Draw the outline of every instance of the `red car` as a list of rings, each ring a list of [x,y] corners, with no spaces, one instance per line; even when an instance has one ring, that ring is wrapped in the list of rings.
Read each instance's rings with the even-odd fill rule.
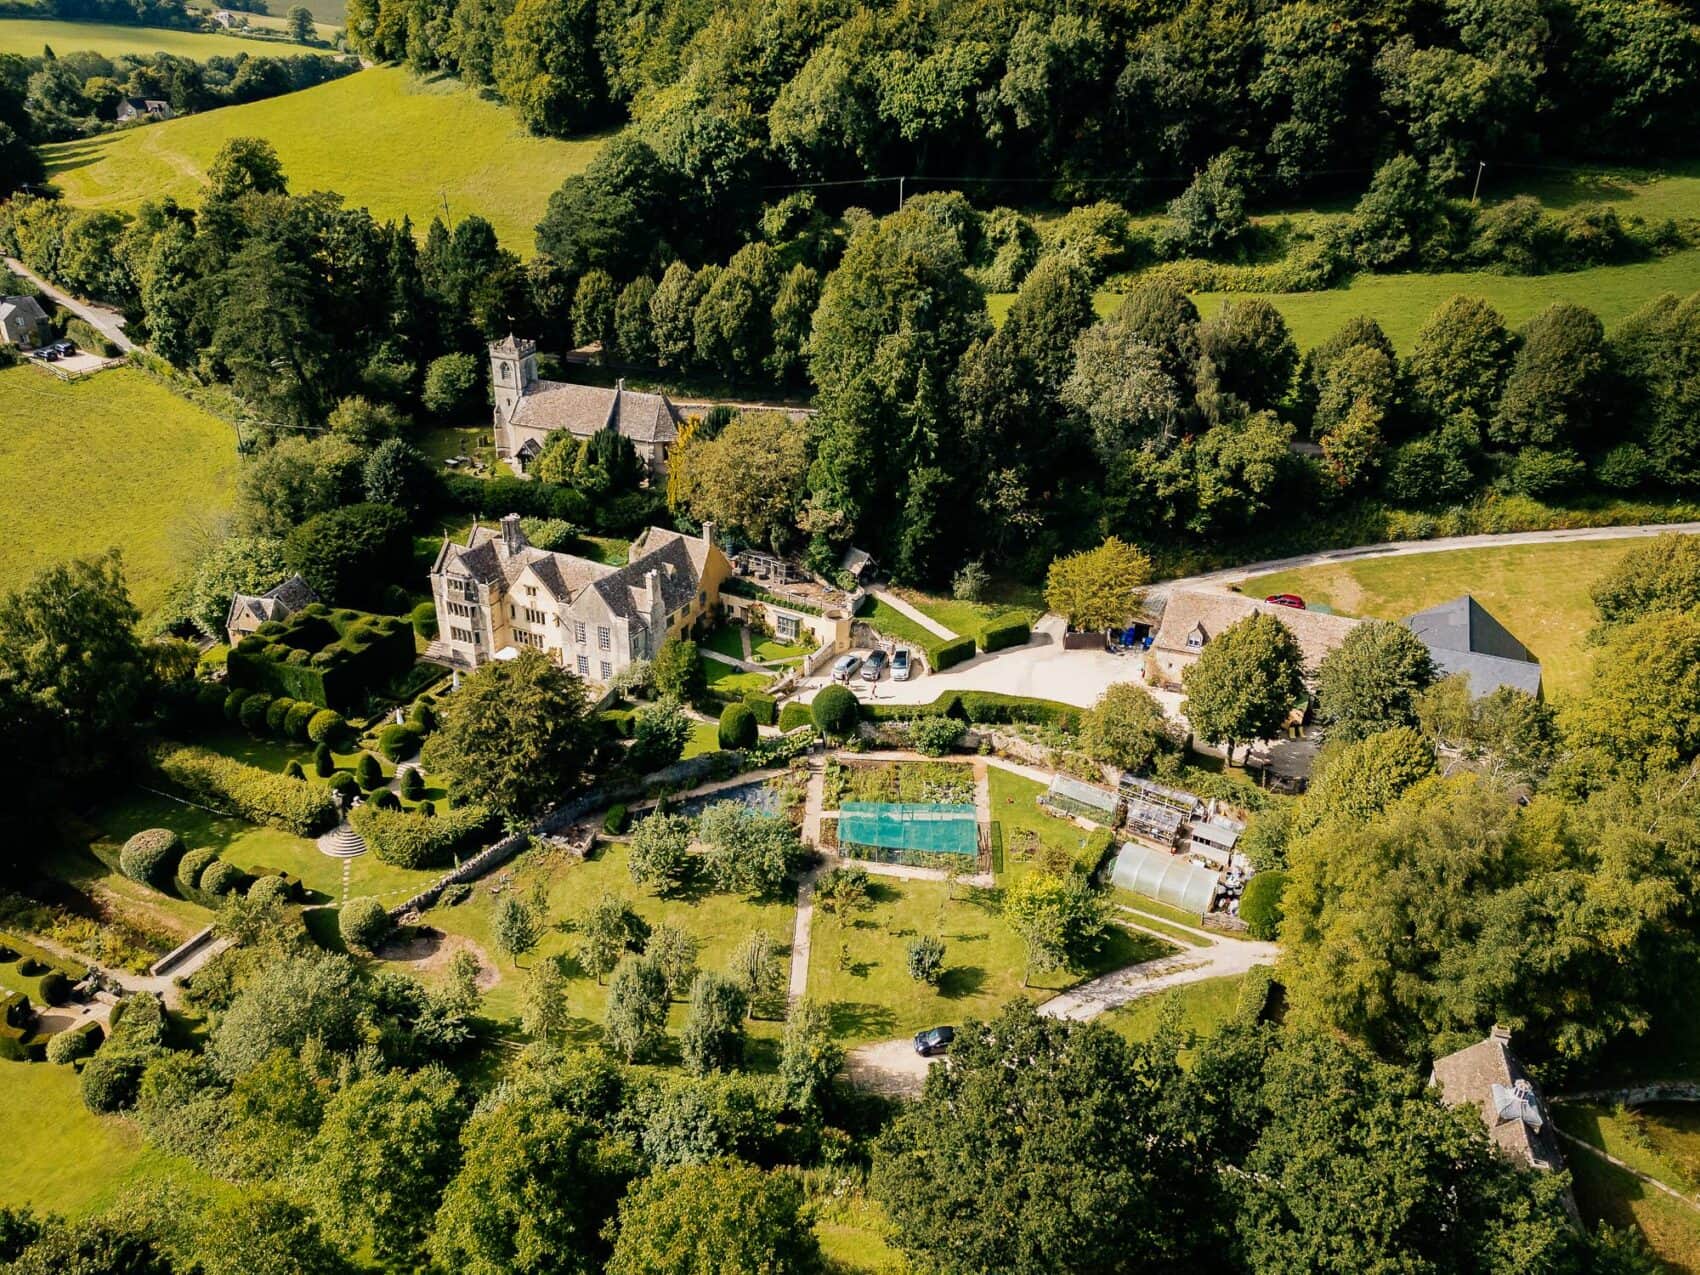
[[[1302,597],[1292,594],[1277,594],[1268,596],[1263,600],[1268,603],[1302,610],[1306,609],[1306,602]]]

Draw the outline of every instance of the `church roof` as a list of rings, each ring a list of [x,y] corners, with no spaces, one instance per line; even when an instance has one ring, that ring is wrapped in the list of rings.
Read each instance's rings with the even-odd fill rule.
[[[678,415],[666,395],[626,390],[621,384],[613,388],[555,381],[540,380],[529,385],[515,407],[511,423],[516,426],[544,430],[566,430],[582,438],[611,427],[635,443],[671,442],[677,437]]]

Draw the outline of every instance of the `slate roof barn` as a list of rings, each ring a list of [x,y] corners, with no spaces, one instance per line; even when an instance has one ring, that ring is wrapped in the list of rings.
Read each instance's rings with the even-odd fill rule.
[[[7,296],[0,299],[0,339],[9,344],[34,345],[40,340],[48,325],[48,318],[38,300],[32,296]]]
[[[1478,698],[1505,685],[1537,697],[1542,694],[1541,666],[1535,656],[1473,597],[1467,594],[1406,618],[1403,622],[1426,645],[1441,675],[1467,674],[1471,693]]]
[[[1509,1031],[1496,1025],[1482,1041],[1435,1060],[1430,1082],[1439,1088],[1442,1100],[1449,1106],[1467,1105],[1476,1107],[1496,1148],[1522,1166],[1548,1171],[1563,1169],[1564,1160],[1538,1090],[1512,1051]]]

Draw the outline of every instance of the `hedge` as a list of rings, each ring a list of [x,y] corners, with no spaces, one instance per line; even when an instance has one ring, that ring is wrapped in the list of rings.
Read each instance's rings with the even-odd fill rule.
[[[246,882],[246,874],[234,865],[216,858],[201,874],[199,888],[202,895],[209,900],[218,899],[241,890]]]
[[[444,810],[432,818],[400,810],[383,810],[368,802],[350,812],[350,823],[379,859],[402,867],[416,869],[448,864],[455,854],[471,848],[486,834],[492,822],[491,813],[482,806],[470,805]]]
[[[406,672],[415,659],[415,634],[410,623],[399,618],[313,604],[281,621],[268,622],[234,646],[227,657],[228,680],[232,686],[269,692],[343,711],[363,701],[367,694]]]
[[[1245,922],[1252,937],[1268,941],[1276,938],[1283,911],[1282,903],[1288,875],[1279,869],[1257,873],[1246,883],[1240,901],[1238,915]]]
[[[612,805],[604,816],[603,827],[605,833],[612,836],[617,836],[623,834],[629,826],[629,809],[624,803]]]
[[[74,1028],[57,1033],[48,1040],[45,1053],[47,1061],[59,1065],[72,1064],[93,1054],[97,1048],[101,1030],[99,1024],[91,1020],[83,1023]]]
[[[89,1110],[99,1114],[112,1114],[134,1105],[143,1072],[149,1060],[148,1053],[131,1050],[116,1050],[108,1048],[103,1050],[85,1063],[79,1080],[82,1099]]]
[[[224,699],[223,708],[223,714],[226,720],[234,724],[238,721],[241,708],[251,693],[246,690],[236,689],[229,692]]]
[[[792,700],[783,705],[779,712],[777,725],[783,734],[799,727],[814,725],[809,706]]]
[[[65,1003],[70,983],[63,971],[31,956],[22,956],[5,970],[5,989],[24,995],[39,1006],[55,1006]]]
[[[308,734],[309,740],[316,744],[336,745],[347,733],[346,721],[340,713],[330,709],[321,709],[313,714],[309,721]]]
[[[183,898],[193,900],[198,898],[199,879],[202,873],[218,857],[216,850],[206,847],[189,850],[178,863],[174,878],[174,883],[179,894]]]
[[[778,710],[777,701],[773,696],[760,692],[747,692],[743,701],[751,710],[758,724],[768,726],[775,725]]]
[[[1073,867],[1087,877],[1095,876],[1115,848],[1115,838],[1114,829],[1100,828],[1090,833],[1081,849],[1075,852]]]
[[[1027,643],[1031,636],[1030,624],[1024,619],[1011,617],[987,625],[980,634],[979,643],[981,649],[989,653]]]
[[[940,672],[971,658],[976,654],[976,646],[972,637],[959,637],[934,644],[930,643],[923,647],[929,667],[935,672]]]
[[[1070,732],[1078,732],[1082,709],[1061,702],[982,691],[948,691],[927,705],[899,705],[873,702],[860,704],[861,715],[869,721],[899,721],[933,715],[949,715],[971,724],[997,724],[1024,723],[1044,725]]]
[[[378,748],[390,762],[399,762],[414,755],[418,751],[420,744],[420,736],[415,730],[406,725],[392,723],[381,730],[378,736]]]
[[[125,842],[120,854],[120,871],[129,879],[162,891],[170,881],[185,848],[181,837],[172,829],[152,828],[136,833]]]
[[[759,737],[755,714],[750,707],[742,702],[726,706],[721,715],[718,726],[718,742],[722,749],[741,749],[753,747]]]
[[[1268,1008],[1275,986],[1273,971],[1268,965],[1255,965],[1247,972],[1240,986],[1234,1016],[1237,1022],[1248,1025],[1254,1025],[1261,1021]]]
[[[281,875],[266,873],[256,875],[246,890],[246,898],[252,902],[263,903],[275,901],[286,902],[290,900],[289,886]]]
[[[166,778],[190,794],[213,804],[224,803],[248,821],[272,826],[302,837],[313,837],[337,824],[336,806],[327,790],[294,781],[196,746],[161,743],[152,748],[152,762]]]
[[[414,702],[407,715],[407,724],[421,736],[427,735],[437,727],[438,719],[436,711],[429,700],[422,698]]]
[[[627,709],[613,709],[602,711],[598,715],[606,735],[611,738],[632,738],[635,731],[635,711]]]

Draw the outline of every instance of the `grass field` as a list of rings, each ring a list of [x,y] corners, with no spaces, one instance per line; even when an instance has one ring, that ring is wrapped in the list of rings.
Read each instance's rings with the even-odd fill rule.
[[[41,56],[44,46],[50,46],[58,56],[73,52],[93,52],[107,57],[162,52],[193,60],[242,54],[281,57],[307,53],[321,53],[330,51],[282,41],[266,41],[167,28],[15,18],[0,19],[0,53],[30,57]]]
[[[1395,620],[1469,592],[1538,656],[1542,663],[1544,687],[1551,698],[1578,693],[1586,685],[1590,658],[1582,640],[1597,619],[1588,593],[1592,584],[1638,541],[1624,540],[1458,550],[1326,565],[1257,577],[1241,586],[1247,595],[1292,592],[1346,614]]]
[[[977,643],[984,628],[993,622],[1009,618],[1022,618],[1031,626],[1042,612],[1039,606],[1010,601],[967,602],[905,590],[901,596],[924,614],[962,636],[974,637]]]
[[[220,109],[144,128],[58,144],[42,149],[50,180],[79,207],[129,209],[150,198],[197,199],[209,164],[222,144],[233,136],[262,136],[274,144],[294,191],[335,190],[383,220],[409,216],[421,234],[434,216],[482,215],[492,223],[503,245],[525,256],[532,252],[534,228],[550,196],[567,176],[582,169],[600,149],[601,138],[566,141],[530,137],[510,112],[447,79],[420,81],[398,67],[372,68],[331,83],[260,102]]]
[[[1559,1128],[1694,1199],[1700,1189],[1700,1115],[1691,1107],[1653,1107],[1635,1114],[1588,1106],[1561,1104],[1552,1109]],[[1688,1208],[1620,1169],[1568,1143],[1563,1149],[1574,1180],[1576,1196],[1585,1220],[1638,1229],[1661,1261],[1684,1275],[1700,1275],[1700,1209]]]
[[[159,603],[170,579],[185,562],[185,536],[228,510],[238,461],[231,427],[137,371],[118,368],[79,382],[63,383],[40,368],[23,366],[0,372],[0,572],[0,591],[19,587],[38,569],[65,558],[121,547],[132,597],[144,613]]]
[[[0,1061],[0,1205],[24,1206],[78,1217],[107,1208],[125,1188],[146,1181],[175,1180],[189,1188],[208,1182],[191,1164],[145,1147],[139,1132],[124,1119],[93,1115],[82,1104],[75,1070],[68,1066]]]
[[[1187,984],[1157,995],[1146,996],[1109,1011],[1101,1021],[1126,1039],[1137,1042],[1148,1040],[1155,1034],[1165,1013],[1176,1012],[1183,1043],[1188,1045],[1212,1034],[1233,1018],[1244,974]]]

